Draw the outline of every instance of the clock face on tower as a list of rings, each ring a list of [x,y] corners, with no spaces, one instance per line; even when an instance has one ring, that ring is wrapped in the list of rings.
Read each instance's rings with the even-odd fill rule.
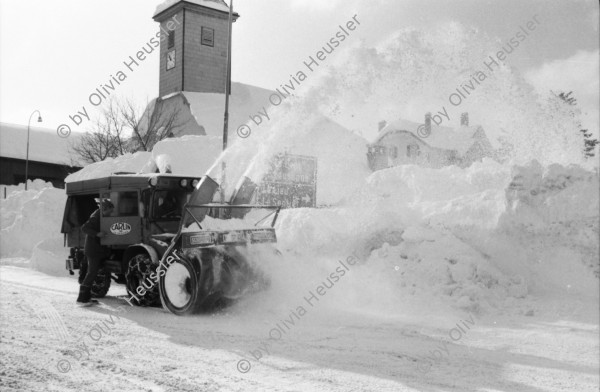
[[[175,61],[176,55],[175,57],[176,51],[174,50],[167,52],[167,58],[166,69],[169,70],[175,67]]]

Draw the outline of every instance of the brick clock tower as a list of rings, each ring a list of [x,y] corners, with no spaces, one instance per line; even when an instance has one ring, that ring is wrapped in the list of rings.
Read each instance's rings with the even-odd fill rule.
[[[161,24],[159,97],[181,91],[207,93],[225,93],[227,64],[228,7],[223,0],[168,0],[157,8],[153,19]],[[233,13],[233,22],[239,17],[238,13]]]

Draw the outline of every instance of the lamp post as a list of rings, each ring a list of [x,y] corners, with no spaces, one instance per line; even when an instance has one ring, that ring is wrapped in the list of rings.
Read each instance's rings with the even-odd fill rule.
[[[39,110],[35,110],[30,116],[28,123],[27,134],[27,145],[26,158],[25,179],[25,190],[29,189],[28,188],[27,186],[28,178],[28,174],[29,146],[30,126],[31,119],[36,112],[38,113],[38,122],[42,122],[42,119],[41,114]]]

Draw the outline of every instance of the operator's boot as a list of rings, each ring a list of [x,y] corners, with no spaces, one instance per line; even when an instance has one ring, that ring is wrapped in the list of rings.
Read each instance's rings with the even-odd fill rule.
[[[88,268],[87,261],[85,258],[81,263],[81,265],[78,279],[78,283],[81,285],[83,282],[87,273]]]
[[[80,287],[79,295],[76,301],[77,305],[85,307],[93,305],[98,303],[98,301],[93,299],[91,299],[91,287],[82,285]]]

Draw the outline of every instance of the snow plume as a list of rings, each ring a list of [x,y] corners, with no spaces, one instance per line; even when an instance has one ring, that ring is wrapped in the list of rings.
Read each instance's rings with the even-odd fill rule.
[[[324,69],[294,97],[289,97],[279,106],[266,108],[269,120],[247,138],[233,138],[230,148],[221,158],[228,162],[226,187],[230,192],[245,175],[257,182],[264,174],[273,155],[284,152],[317,156],[319,163],[318,203],[331,205],[337,203],[358,187],[348,184],[348,174],[352,171],[354,185],[368,174],[366,163],[366,140],[361,135],[371,139],[376,135],[378,121],[403,119],[421,122],[426,112],[445,112],[449,117],[449,125],[459,126],[461,113],[469,112],[472,123],[482,125],[495,148],[502,148],[510,163],[523,164],[537,158],[541,165],[583,163],[582,140],[576,121],[567,107],[554,100],[542,100],[516,69],[502,63],[494,64],[490,57],[507,46],[506,39],[492,39],[481,31],[456,23],[448,23],[427,31],[408,29],[398,31],[377,47],[370,47],[362,43],[342,53],[328,71]],[[347,171],[324,172],[330,164],[346,166]],[[458,88],[465,96],[458,105],[453,105],[450,96],[457,95]],[[215,177],[220,178],[220,159],[208,172]],[[321,193],[334,185],[337,197]],[[465,85],[474,86],[466,96]],[[526,39],[535,40],[533,35]]]
[[[258,183],[268,172],[272,158],[279,154],[286,153],[313,156],[318,159],[317,205],[329,205],[338,203],[360,186],[362,181],[368,174],[366,155],[366,140],[360,136],[343,128],[338,124],[320,115],[309,101],[290,98],[280,106],[269,109],[274,117],[263,127],[256,130],[246,139],[236,138],[226,152],[220,156],[207,173],[214,178],[221,178],[221,163],[224,159],[227,164],[225,189],[229,197],[237,185],[247,177]]]
[[[500,137],[514,147],[512,157],[517,164],[537,159],[543,164],[556,163],[568,164],[581,162],[582,141],[576,125],[566,109],[559,109],[552,103],[544,102],[516,69],[510,67],[510,55],[505,64],[487,66],[498,51],[508,47],[504,39],[492,39],[481,31],[456,23],[448,23],[426,31],[411,29],[400,30],[375,48],[363,44],[345,52],[338,62],[305,96],[306,101],[316,102],[321,112],[349,129],[362,132],[372,138],[377,133],[377,123],[382,120],[392,121],[401,118],[421,123],[426,112],[437,113],[447,111],[450,118],[449,125],[459,126],[461,112],[469,112],[472,123],[482,125],[494,145]],[[450,102],[450,96],[457,93],[458,88],[465,96],[457,106]],[[464,93],[464,85],[473,85],[469,96]],[[534,35],[527,40],[536,40]],[[486,74],[484,79],[479,72]]]

